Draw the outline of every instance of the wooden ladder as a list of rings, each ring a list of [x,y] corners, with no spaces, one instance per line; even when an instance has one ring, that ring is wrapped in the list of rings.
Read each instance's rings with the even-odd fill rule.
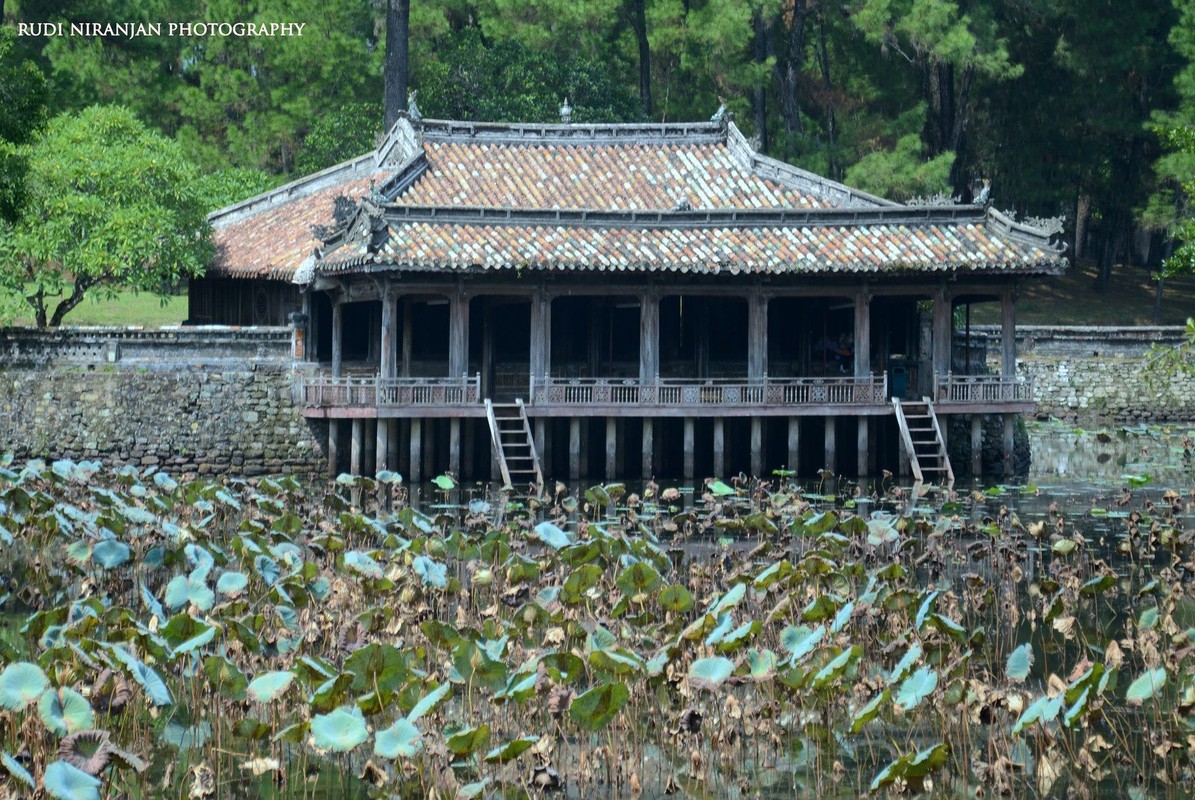
[[[513,403],[495,403],[489,397],[485,401],[486,414],[491,434],[493,449],[505,487],[514,487],[513,479],[535,484],[538,491],[542,491],[544,481],[533,437],[523,401],[520,397]]]
[[[915,480],[920,484],[928,476],[930,480],[949,487],[953,486],[955,479],[946,448],[946,444],[932,402],[927,396],[920,401],[902,401],[894,396],[892,400],[903,446],[908,455]]]

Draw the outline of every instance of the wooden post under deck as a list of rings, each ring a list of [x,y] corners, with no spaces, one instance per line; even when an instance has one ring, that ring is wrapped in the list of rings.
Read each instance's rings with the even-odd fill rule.
[[[457,417],[452,417],[449,422],[449,468],[455,478],[459,479],[461,476],[461,418]]]
[[[787,468],[795,474],[799,467],[800,422],[800,417],[788,417],[787,460]]]
[[[605,477],[607,481],[611,481],[615,479],[617,466],[617,417],[610,416],[606,418],[605,455]]]
[[[581,437],[580,433],[581,425],[581,420],[577,417],[570,417],[569,422],[569,479],[575,481],[580,479],[581,463]]]
[[[418,484],[422,479],[422,418],[415,417],[411,419],[409,448],[410,456],[410,471],[409,480],[411,484]]]
[[[694,448],[695,444],[694,425],[694,417],[685,417],[683,425],[683,448],[684,456],[683,467],[684,479],[690,481],[694,478],[695,470],[695,457]]]
[[[723,477],[725,469],[725,449],[724,420],[720,417],[713,419],[713,470],[716,477]]]
[[[392,469],[390,449],[390,428],[393,420],[379,417],[376,422],[376,465],[375,474],[380,471]]]
[[[355,475],[361,475],[363,442],[363,435],[364,419],[357,418],[352,420],[351,429],[350,470],[350,474]]]
[[[1011,414],[1002,415],[1003,427],[1003,470],[1005,477],[1012,476],[1014,470],[1015,426],[1016,416]]]
[[[971,417],[971,472],[973,477],[979,476],[982,471],[982,465],[983,419],[982,415],[974,414]]]
[[[825,422],[824,433],[825,459],[825,468],[831,472],[836,472],[836,417],[828,416],[824,418]]]
[[[858,449],[857,464],[857,473],[860,478],[867,475],[869,471],[869,462],[870,450],[869,446],[870,432],[870,417],[861,415],[856,417],[857,423],[857,445]]]
[[[365,419],[362,426],[363,442],[363,451],[361,465],[361,470],[359,474],[368,475],[373,473],[376,462],[376,420]]]
[[[648,480],[652,478],[654,474],[653,456],[654,452],[654,420],[649,417],[643,418],[642,429],[642,447],[641,476],[643,480]]]
[[[338,474],[339,460],[339,435],[340,421],[337,419],[329,419],[328,438],[327,454],[328,456],[328,468],[329,476],[333,478]]]
[[[763,454],[762,419],[754,416],[751,420],[751,468],[753,477],[763,478]]]

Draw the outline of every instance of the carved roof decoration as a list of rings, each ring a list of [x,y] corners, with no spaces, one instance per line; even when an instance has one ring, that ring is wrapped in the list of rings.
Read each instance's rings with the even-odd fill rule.
[[[208,275],[310,281],[321,274],[402,269],[484,271],[510,269],[806,273],[818,272],[991,271],[1055,273],[1067,263],[1051,235],[1012,220],[992,209],[952,205],[899,205],[756,153],[731,121],[652,124],[505,124],[411,119],[404,115],[375,151],[212,214],[218,255]]]

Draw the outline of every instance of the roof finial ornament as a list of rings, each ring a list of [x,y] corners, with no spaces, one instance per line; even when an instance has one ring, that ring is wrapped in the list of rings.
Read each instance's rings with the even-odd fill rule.
[[[687,196],[681,198],[670,210],[673,212],[686,212],[694,209]]]
[[[407,110],[409,118],[413,121],[420,121],[423,117],[417,105],[416,99],[418,91],[416,88],[409,91],[407,100],[408,106]]]
[[[567,96],[559,110],[560,117],[563,124],[570,124],[573,110],[569,103]]]
[[[725,99],[721,96],[718,96],[720,104],[715,114],[711,117],[711,121],[720,122],[728,118],[728,112]]]
[[[984,178],[982,181],[982,186],[972,199],[975,206],[985,206],[988,204],[990,197],[990,179]]]
[[[377,185],[376,180],[370,178],[369,185],[369,193],[368,197],[369,201],[375,205],[381,205],[384,201],[383,196]]]

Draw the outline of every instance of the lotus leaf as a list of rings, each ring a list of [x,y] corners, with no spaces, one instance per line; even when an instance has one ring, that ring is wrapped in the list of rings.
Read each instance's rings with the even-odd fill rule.
[[[907,711],[916,707],[929,695],[935,690],[938,684],[938,672],[930,667],[920,667],[902,682],[897,693],[895,704],[897,708]]]
[[[399,718],[389,727],[377,733],[375,738],[374,751],[379,756],[390,759],[414,757],[422,747],[422,734],[410,718]]]
[[[327,714],[317,714],[312,718],[310,729],[315,745],[323,749],[338,752],[348,752],[365,742],[369,734],[363,714],[356,706],[348,708],[339,708]]]
[[[698,689],[715,689],[723,683],[733,672],[735,667],[734,663],[725,657],[710,657],[696,660],[691,664],[688,675],[690,683]]]
[[[489,740],[490,730],[489,725],[484,724],[473,727],[465,727],[450,733],[446,738],[446,744],[450,752],[459,756],[469,755],[485,747]]]
[[[275,671],[261,674],[247,685],[247,694],[252,700],[263,704],[272,702],[280,697],[291,685],[296,674],[291,671]]]
[[[569,707],[570,718],[585,730],[596,731],[608,724],[626,704],[629,699],[629,691],[623,683],[602,683],[575,697]]]
[[[49,686],[49,682],[41,668],[35,664],[24,662],[16,662],[8,665],[0,675],[0,707],[13,711],[20,711],[38,700]]]
[[[513,760],[539,742],[540,736],[523,736],[491,750],[483,758],[484,763],[497,763],[502,764]]]
[[[38,704],[39,714],[46,727],[51,733],[61,736],[84,730],[88,730],[94,727],[94,716],[88,700],[73,689],[72,688],[48,689],[42,696]]]
[[[1014,681],[1024,681],[1028,676],[1034,660],[1034,654],[1031,644],[1026,642],[1015,649],[1008,657],[1005,668],[1009,678]]]
[[[43,784],[47,793],[58,800],[100,800],[101,781],[64,761],[60,760],[48,765],[43,776]]]

